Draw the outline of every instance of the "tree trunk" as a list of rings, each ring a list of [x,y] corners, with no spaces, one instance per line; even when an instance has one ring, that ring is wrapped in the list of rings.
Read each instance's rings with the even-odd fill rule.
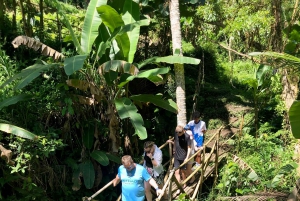
[[[16,17],[17,13],[16,9],[17,5],[16,0],[12,0],[13,12],[12,22],[12,26],[14,31],[16,30]]]
[[[26,17],[24,8],[23,4],[23,0],[20,0],[19,5],[20,3],[20,8],[22,16],[23,28],[23,29],[25,33],[25,35],[30,37],[30,33],[28,31],[28,27]]]
[[[0,40],[3,36],[2,37],[3,33],[2,35],[3,32],[4,26],[4,14],[5,10],[4,5],[4,1],[2,0],[0,0]]]
[[[282,9],[282,0],[274,0],[270,2],[272,2],[271,13],[272,13],[275,20],[271,28],[269,44],[270,45],[270,49],[277,52],[282,52],[283,48],[282,33],[282,21],[281,17]]]
[[[183,126],[187,123],[186,120],[186,113],[185,92],[185,84],[184,69],[184,65],[180,64],[174,64],[175,79],[176,85],[176,100],[178,108],[177,120],[177,124],[179,125],[183,125]],[[172,39],[173,55],[178,54],[182,57],[182,49],[181,32],[180,19],[179,4],[179,0],[170,0],[169,2],[170,18],[171,29]]]
[[[40,33],[40,41],[44,41],[44,13],[43,0],[41,0],[39,1],[40,17],[40,27],[39,25],[40,31],[39,31]]]

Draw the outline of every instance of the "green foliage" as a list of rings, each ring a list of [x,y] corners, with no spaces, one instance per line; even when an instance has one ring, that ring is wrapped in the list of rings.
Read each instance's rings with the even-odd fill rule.
[[[293,182],[296,179],[294,175],[297,166],[294,162],[285,164],[285,161],[289,161],[284,157],[289,157],[291,153],[284,153],[277,149],[273,150],[274,144],[265,142],[257,144],[254,139],[250,137],[242,140],[243,145],[241,146],[244,148],[241,154],[242,162],[237,163],[233,161],[228,160],[226,165],[221,169],[221,179],[219,183],[216,187],[221,195],[226,196],[245,195],[261,191],[265,189],[275,189],[278,191],[288,191],[293,186]],[[261,147],[259,152],[251,152],[257,146]],[[249,144],[245,146],[246,140]],[[275,159],[271,157],[276,157],[277,159]]]
[[[135,129],[135,134],[137,134],[141,140],[145,139],[147,138],[147,134],[146,129],[144,126],[144,124],[142,116],[138,113],[136,108],[132,103],[130,99],[126,98],[121,98],[123,99],[117,99],[115,100],[116,108],[121,119],[129,118],[131,121],[131,122]]]
[[[179,198],[174,201],[190,201],[190,199],[186,198],[186,194],[185,193],[181,193],[178,197]]]
[[[98,35],[98,29],[101,23],[102,23],[101,19],[98,14],[96,8],[107,3],[107,0],[94,0],[90,2],[86,12],[86,17],[85,15],[84,22],[81,37],[81,45],[83,52],[83,53],[87,54],[90,53],[91,50],[95,40]]]
[[[300,108],[300,101],[294,101],[294,102],[291,107],[289,111],[289,117],[292,129],[292,132],[295,138],[300,139]]]
[[[29,95],[25,94],[21,94],[19,95],[18,95],[8,98],[4,100],[0,103],[0,110],[4,107],[14,104],[18,103],[20,101],[26,101],[30,99],[32,97]]]
[[[36,140],[37,138],[38,137],[34,134],[24,129],[10,124],[0,123],[0,130],[4,132],[8,133],[24,138],[32,140]]]

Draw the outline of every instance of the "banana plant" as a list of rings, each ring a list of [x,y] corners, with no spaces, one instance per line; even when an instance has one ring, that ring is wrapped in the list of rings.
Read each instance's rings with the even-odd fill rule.
[[[170,100],[166,100],[159,94],[137,94],[130,96],[128,94],[128,85],[133,80],[142,78],[147,79],[156,84],[162,83],[163,79],[163,75],[169,73],[169,68],[161,67],[159,63],[170,63],[168,64],[181,63],[197,64],[201,61],[193,58],[185,57],[170,56],[164,57],[154,57],[138,64],[132,64],[136,50],[139,36],[140,26],[148,26],[151,20],[147,18],[140,20],[139,7],[138,3],[132,0],[124,0],[122,16],[113,8],[107,4],[107,0],[91,0],[87,10],[83,26],[80,40],[78,40],[62,12],[58,12],[63,16],[63,21],[70,30],[78,55],[68,58],[61,55],[60,58],[64,60],[63,66],[66,74],[72,78],[77,76],[85,68],[90,66],[99,72],[95,79],[100,79],[102,84],[98,84],[96,80],[89,79],[85,80],[71,79],[67,80],[68,85],[84,91],[89,90],[89,94],[85,96],[77,96],[78,100],[83,102],[88,99],[97,100],[93,103],[106,103],[109,122],[109,136],[112,142],[112,151],[117,152],[119,147],[116,141],[116,135],[118,135],[118,119],[130,119],[136,134],[141,139],[147,139],[147,132],[142,117],[138,112],[136,105],[140,102],[149,102],[172,112],[177,113],[177,107],[174,101]],[[62,66],[58,63],[48,64],[40,60],[40,62],[23,70],[18,74],[7,80],[1,87],[6,85],[17,79],[21,79],[17,84],[15,89],[22,89],[42,73],[51,68]],[[92,173],[94,171],[91,158],[106,166],[107,158],[114,160],[105,153],[99,153],[91,150],[91,154],[78,165],[79,168],[74,168],[74,173],[82,173],[86,188],[92,188],[95,178]],[[159,68],[147,70],[142,70],[143,66],[155,63]],[[78,180],[75,174],[75,184]],[[113,90],[104,90],[110,87]],[[20,43],[24,45],[28,45],[28,43]],[[84,135],[83,140],[88,136]],[[85,147],[90,146],[84,143]],[[97,160],[100,158],[104,160]]]
[[[289,112],[288,112],[293,136],[297,139],[300,139],[300,104],[299,100],[295,100],[289,109]],[[253,52],[248,54],[251,56],[267,56],[267,57],[280,59],[284,61],[291,66],[297,66],[298,67],[300,63],[300,58],[294,56],[286,53],[268,52]]]

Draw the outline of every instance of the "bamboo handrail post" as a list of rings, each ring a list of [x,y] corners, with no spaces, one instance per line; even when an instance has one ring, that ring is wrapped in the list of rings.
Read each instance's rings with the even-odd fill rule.
[[[172,201],[172,177],[169,182],[168,195],[168,201]]]
[[[173,144],[169,143],[169,152],[170,160],[173,156],[173,152],[172,145]],[[169,165],[169,170],[171,170],[173,165],[172,162],[172,160]],[[173,137],[169,136],[169,140],[173,139],[171,138]]]
[[[197,169],[193,171],[181,184],[184,184],[189,180],[198,172]],[[201,149],[200,152],[202,151]],[[201,154],[202,154],[202,153],[201,152]]]
[[[185,192],[181,185],[176,178],[176,177],[173,179],[178,188],[178,190],[179,188],[181,192],[184,193],[185,193]],[[173,175],[173,177],[174,177],[174,176]]]
[[[201,186],[202,187],[203,178],[204,172],[202,171],[201,173],[200,180],[199,180],[195,189],[193,195],[191,199],[194,200],[197,194],[198,190],[200,187]],[[201,166],[203,166],[202,164]]]
[[[203,159],[204,163],[201,164],[201,182],[202,180],[201,184],[200,182],[199,191],[201,197],[202,188],[203,180],[206,168],[206,164],[208,164],[209,160],[205,161],[205,156],[206,150],[205,152],[206,148],[206,143],[204,146]]]
[[[169,183],[169,186],[170,186],[169,182],[170,184],[170,180],[171,181],[173,176],[175,172],[174,170],[171,170],[168,178],[164,186],[163,185],[162,194],[159,195],[157,199],[156,197],[156,200],[159,201],[164,194],[166,189]],[[170,192],[169,193],[170,195]]]
[[[219,158],[218,160],[219,152],[219,139],[221,130],[220,129],[218,136],[217,134],[216,149],[215,166],[215,172],[213,186],[215,186],[217,181],[218,173],[218,162]]]

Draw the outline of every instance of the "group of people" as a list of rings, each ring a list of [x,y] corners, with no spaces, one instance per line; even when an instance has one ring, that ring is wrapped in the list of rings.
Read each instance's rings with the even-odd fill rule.
[[[121,180],[122,184],[122,201],[142,201],[146,198],[147,201],[152,201],[151,185],[155,190],[158,197],[162,192],[162,188],[164,184],[164,170],[162,164],[162,151],[157,147],[155,143],[151,141],[144,142],[143,165],[135,163],[130,155],[126,155],[122,157],[122,164],[118,169],[118,173],[112,184],[116,186]],[[192,166],[194,162],[193,160],[190,161],[185,165],[181,167],[179,166],[189,159],[195,152],[202,148],[204,140],[204,135],[206,131],[206,126],[205,122],[200,120],[200,113],[197,111],[193,113],[193,120],[191,121],[185,126],[180,125],[175,128],[174,140],[166,141],[173,144],[175,176],[179,182],[186,179],[192,172]],[[195,157],[196,166],[201,163],[201,156],[199,152]],[[189,182],[192,183],[195,181],[195,177],[192,177]],[[166,200],[166,195],[163,196]]]
[[[191,159],[191,160],[181,167],[180,166],[188,160],[197,151],[202,148],[204,141],[204,135],[207,131],[205,122],[200,120],[200,114],[197,110],[193,114],[193,120],[191,121],[184,127],[180,125],[176,127],[174,137],[174,141],[168,140],[167,142],[175,144],[173,150],[174,156],[175,178],[180,182],[188,177],[192,172],[192,167],[195,161],[195,166],[200,166],[201,160],[201,154],[199,151],[195,157],[195,160]],[[194,176],[190,179],[189,183],[193,183],[195,180]],[[185,183],[183,187],[187,186]]]

